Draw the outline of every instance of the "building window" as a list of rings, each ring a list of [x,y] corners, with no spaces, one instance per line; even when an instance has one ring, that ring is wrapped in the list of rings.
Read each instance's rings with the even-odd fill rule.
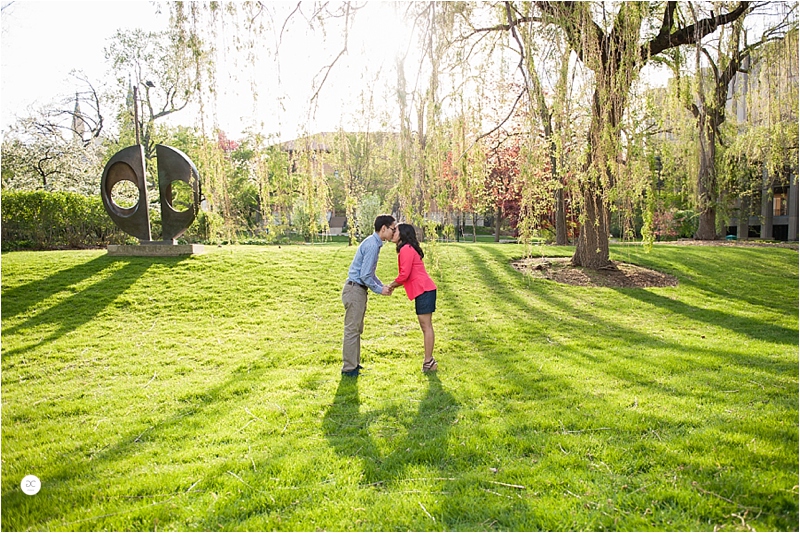
[[[773,202],[773,216],[788,216],[787,201],[787,193],[780,193],[774,195]]]

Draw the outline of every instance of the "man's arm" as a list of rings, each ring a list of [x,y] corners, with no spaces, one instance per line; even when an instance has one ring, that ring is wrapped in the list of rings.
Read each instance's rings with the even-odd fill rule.
[[[365,246],[361,269],[359,275],[361,283],[369,288],[374,292],[378,294],[384,294],[384,287],[382,283],[375,274],[378,260],[379,248],[371,243]]]

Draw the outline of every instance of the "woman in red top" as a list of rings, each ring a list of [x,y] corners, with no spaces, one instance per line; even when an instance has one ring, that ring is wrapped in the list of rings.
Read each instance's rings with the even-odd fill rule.
[[[434,332],[432,324],[432,314],[435,310],[436,304],[436,286],[426,271],[423,261],[424,254],[417,239],[414,227],[408,224],[398,224],[392,240],[397,246],[399,276],[389,285],[392,290],[401,285],[403,286],[409,299],[414,301],[419,323],[423,332],[424,350],[423,372],[431,372],[438,369],[437,361],[433,358]]]

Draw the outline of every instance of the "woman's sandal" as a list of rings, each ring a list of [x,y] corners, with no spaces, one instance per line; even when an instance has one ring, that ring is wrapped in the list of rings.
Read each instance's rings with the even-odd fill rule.
[[[438,367],[436,360],[432,357],[431,360],[427,362],[423,363],[422,371],[425,373],[437,371]]]

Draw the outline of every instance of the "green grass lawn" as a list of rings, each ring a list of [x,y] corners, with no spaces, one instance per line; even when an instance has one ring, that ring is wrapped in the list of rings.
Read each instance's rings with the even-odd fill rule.
[[[438,375],[422,375],[422,338],[411,304],[400,290],[391,297],[370,296],[362,346],[365,371],[357,380],[341,377],[342,285],[355,248],[334,242],[326,245],[210,248],[205,255],[181,259],[108,257],[104,251],[9,253],[2,255],[2,530],[751,530],[798,530],[798,253],[788,249],[674,246],[612,248],[612,257],[678,276],[677,288],[619,289],[573,287],[523,276],[508,264],[525,253],[522,245],[436,244],[425,258],[440,291],[435,318]],[[391,244],[383,249],[377,275],[387,283],[396,273],[396,255]],[[19,487],[27,473],[42,479],[41,493],[27,497]],[[569,255],[572,249],[536,249],[536,254]]]

